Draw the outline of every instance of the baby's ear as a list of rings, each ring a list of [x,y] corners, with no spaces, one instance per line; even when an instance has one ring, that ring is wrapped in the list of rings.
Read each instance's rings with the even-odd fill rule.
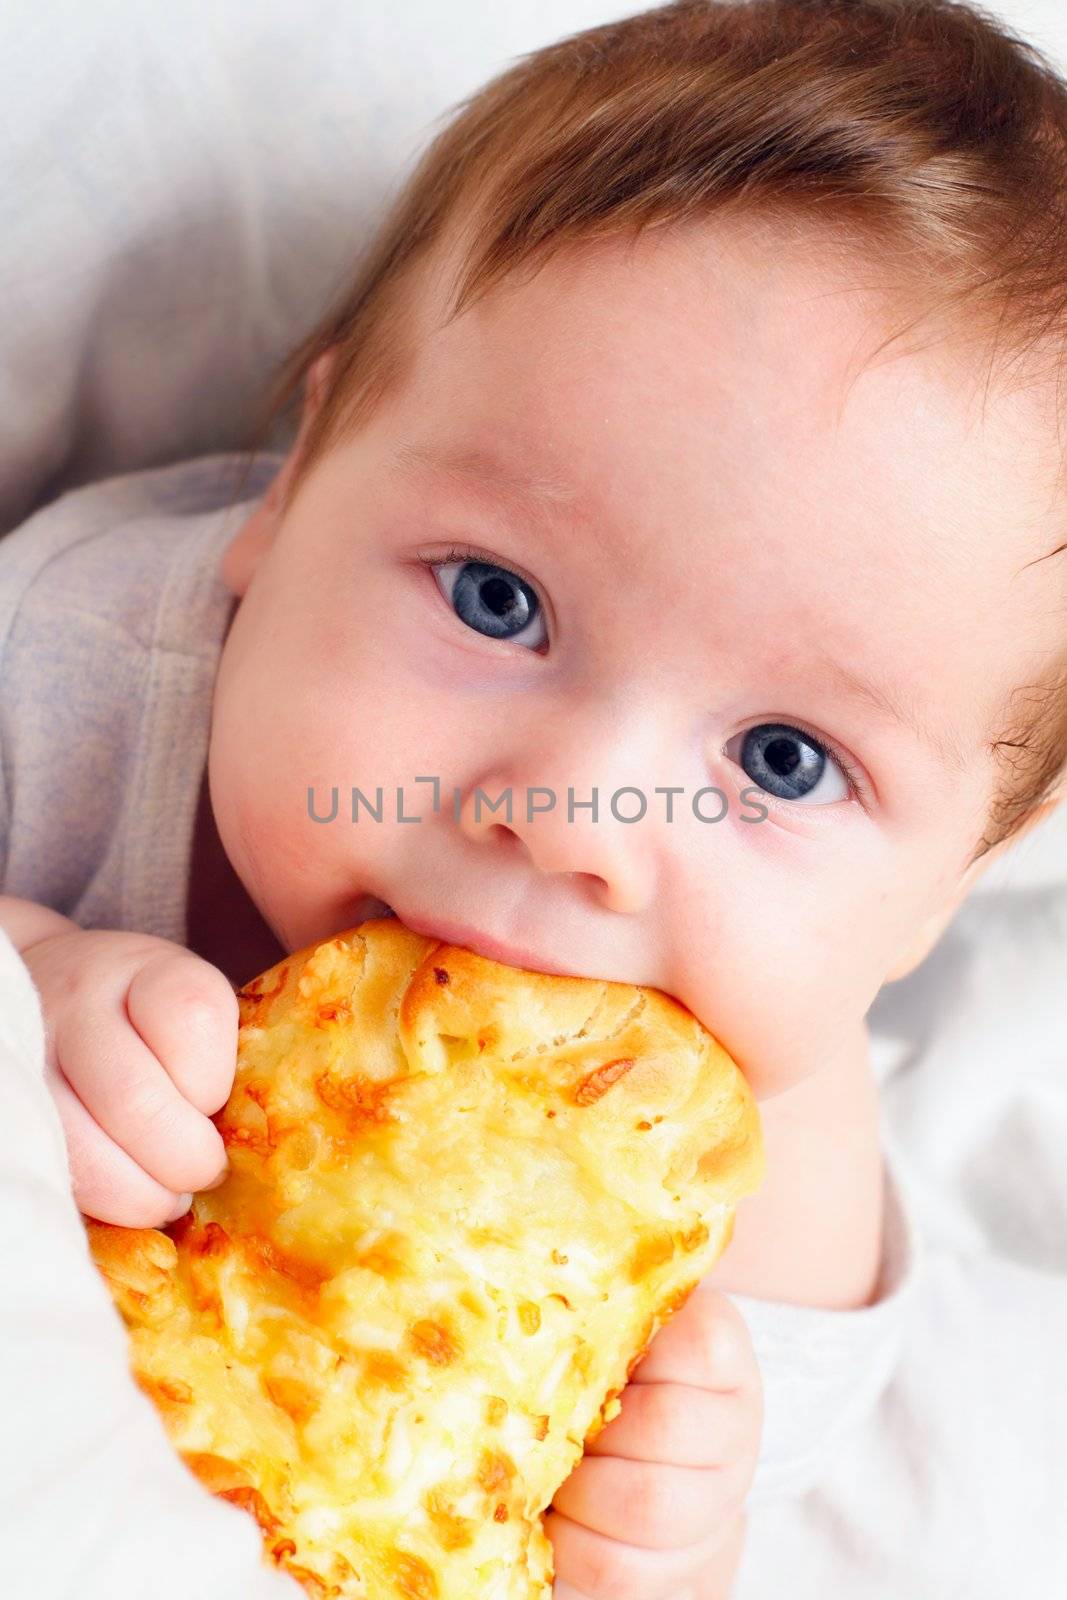
[[[1044,820],[1067,799],[1067,778],[1063,783],[1028,813],[1026,821],[1008,838],[1002,840],[969,866],[960,877],[955,889],[941,906],[918,929],[907,951],[897,962],[884,981],[891,982],[904,977],[917,968],[933,948],[956,912],[991,865],[1016,844],[1020,838]]]
[[[224,552],[220,570],[224,581],[237,598],[243,598],[255,569],[270,545],[276,531],[278,515],[289,483],[301,454],[309,428],[322,403],[337,357],[336,347],[331,346],[312,363],[305,376],[305,402],[299,433],[282,466],[271,483],[261,503],[236,533]]]
[[[311,364],[305,375],[305,401],[301,427],[301,435],[305,432],[310,420],[317,412],[332,381],[334,370],[339,353],[336,345],[331,345]]]
[[[275,529],[275,519],[271,507],[264,501],[239,529],[225,548],[220,565],[221,578],[236,598],[243,598],[256,568],[271,543]]]

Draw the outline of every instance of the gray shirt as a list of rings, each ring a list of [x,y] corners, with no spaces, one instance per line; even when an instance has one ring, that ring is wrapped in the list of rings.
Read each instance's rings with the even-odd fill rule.
[[[207,754],[213,684],[233,597],[217,571],[223,550],[277,471],[283,457],[265,454],[254,462],[239,503],[227,510],[246,458],[235,453],[208,456],[105,480],[66,492],[0,541],[0,892],[52,907],[86,927],[133,929],[184,943],[186,892],[198,793]]]

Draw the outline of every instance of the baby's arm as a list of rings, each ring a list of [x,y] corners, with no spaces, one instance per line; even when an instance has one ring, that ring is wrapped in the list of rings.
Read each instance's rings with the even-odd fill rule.
[[[61,1116],[75,1199],[81,1211],[98,1219],[133,1226],[159,1225],[186,1210],[191,1193],[220,1181],[226,1166],[225,1149],[209,1115],[221,1107],[230,1092],[236,1061],[238,1010],[235,992],[223,974],[196,955],[161,938],[115,930],[85,930],[60,913],[24,900],[0,895],[0,923],[29,969],[40,997],[46,1032],[45,1082]]]
[[[866,1030],[861,1023],[854,1039],[848,1040],[836,1061],[808,1080],[760,1104],[766,1159],[766,1177],[760,1191],[740,1204],[731,1244],[706,1282],[726,1292],[803,1306],[845,1310],[868,1306],[875,1294],[882,1252],[884,1194],[877,1083],[870,1068]]]
[[[913,1259],[901,1229],[903,1218],[884,1170],[876,1079],[870,1069],[865,1029],[825,1074],[760,1105],[768,1172],[762,1191],[740,1203],[732,1244],[705,1282],[735,1297],[754,1342],[766,1404],[759,1459],[747,1503],[754,1507],[804,1495],[833,1466],[848,1435],[867,1416],[884,1387],[897,1356],[906,1300],[905,1265]]]

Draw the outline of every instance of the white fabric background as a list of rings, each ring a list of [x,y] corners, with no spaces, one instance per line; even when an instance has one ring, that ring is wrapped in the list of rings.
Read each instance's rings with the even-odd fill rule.
[[[114,472],[241,446],[268,373],[340,288],[384,201],[453,106],[517,57],[554,39],[644,9],[631,0],[199,0],[3,0],[0,26],[0,531],[63,488]],[[988,8],[1061,62],[1067,58],[1067,11],[1060,0],[1003,0]]]
[[[0,30],[0,531],[63,489],[107,474],[242,445],[267,376],[341,285],[380,207],[448,108],[519,54],[559,36],[642,8],[580,0],[449,1],[261,0],[5,0]],[[833,1480],[753,1530],[739,1600],[846,1595],[852,1600],[916,1600],[1067,1593],[1064,1546],[1054,1522],[1067,1482],[1067,1423],[1060,1353],[1067,1343],[1067,815],[1051,821],[991,873],[918,974],[883,991],[872,1013],[888,1130],[923,1209],[924,1228],[945,1263],[909,1368]],[[233,1574],[250,1558],[249,1530],[143,1442],[156,1423],[118,1377],[117,1325],[106,1337],[82,1298],[65,1313],[90,1342],[82,1354],[118,1431],[140,1428],[145,1494],[179,1509],[163,1555],[136,1555],[150,1570],[180,1574],[184,1510],[214,1539],[221,1519]],[[992,9],[1063,64],[1067,57],[1067,14],[1059,0],[1004,1]],[[39,1316],[42,1364],[7,1381],[55,1383],[56,1408],[65,1392],[63,1331],[43,1313],[53,1284],[23,1282],[26,1316]],[[14,1220],[13,1185],[34,1186],[32,1140],[0,1195],[0,1216]],[[60,1201],[41,1192],[57,1251],[79,1249]],[[0,1590],[39,1600],[90,1594],[76,1583],[8,1590],[0,1564]],[[29,1272],[33,1253],[8,1232],[5,1269]],[[957,1552],[956,1565],[920,1567],[923,1549]],[[22,1504],[4,1507],[10,1527],[36,1503],[29,1484]],[[116,1572],[101,1596],[138,1592]],[[36,1505],[45,1550],[50,1526],[47,1498]],[[58,1130],[42,1124],[34,1136],[43,1151]],[[0,992],[0,1022],[11,1019],[11,990]],[[67,1441],[75,1456],[93,1441],[75,1433]],[[938,1461],[952,1461],[952,1482],[938,1478]],[[3,1092],[19,1097],[19,1079],[9,1074]],[[235,1578],[227,1592],[259,1595]],[[9,1055],[27,1047],[12,1033]]]
[[[31,0],[3,0],[0,26],[0,530],[61,489],[107,474],[243,445],[268,374],[341,288],[387,197],[451,107],[520,55],[559,37],[643,8],[629,0],[392,0]]]

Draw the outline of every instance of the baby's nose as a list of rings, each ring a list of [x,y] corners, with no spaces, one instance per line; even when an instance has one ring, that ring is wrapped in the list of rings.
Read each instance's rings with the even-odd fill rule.
[[[540,872],[564,874],[587,881],[603,907],[631,916],[649,908],[655,893],[654,842],[649,808],[642,817],[640,795],[632,790],[623,793],[580,785],[516,782],[516,775],[500,770],[473,783],[462,798],[459,826],[467,837],[492,849],[525,855]],[[636,821],[619,820],[628,816],[641,817]]]

